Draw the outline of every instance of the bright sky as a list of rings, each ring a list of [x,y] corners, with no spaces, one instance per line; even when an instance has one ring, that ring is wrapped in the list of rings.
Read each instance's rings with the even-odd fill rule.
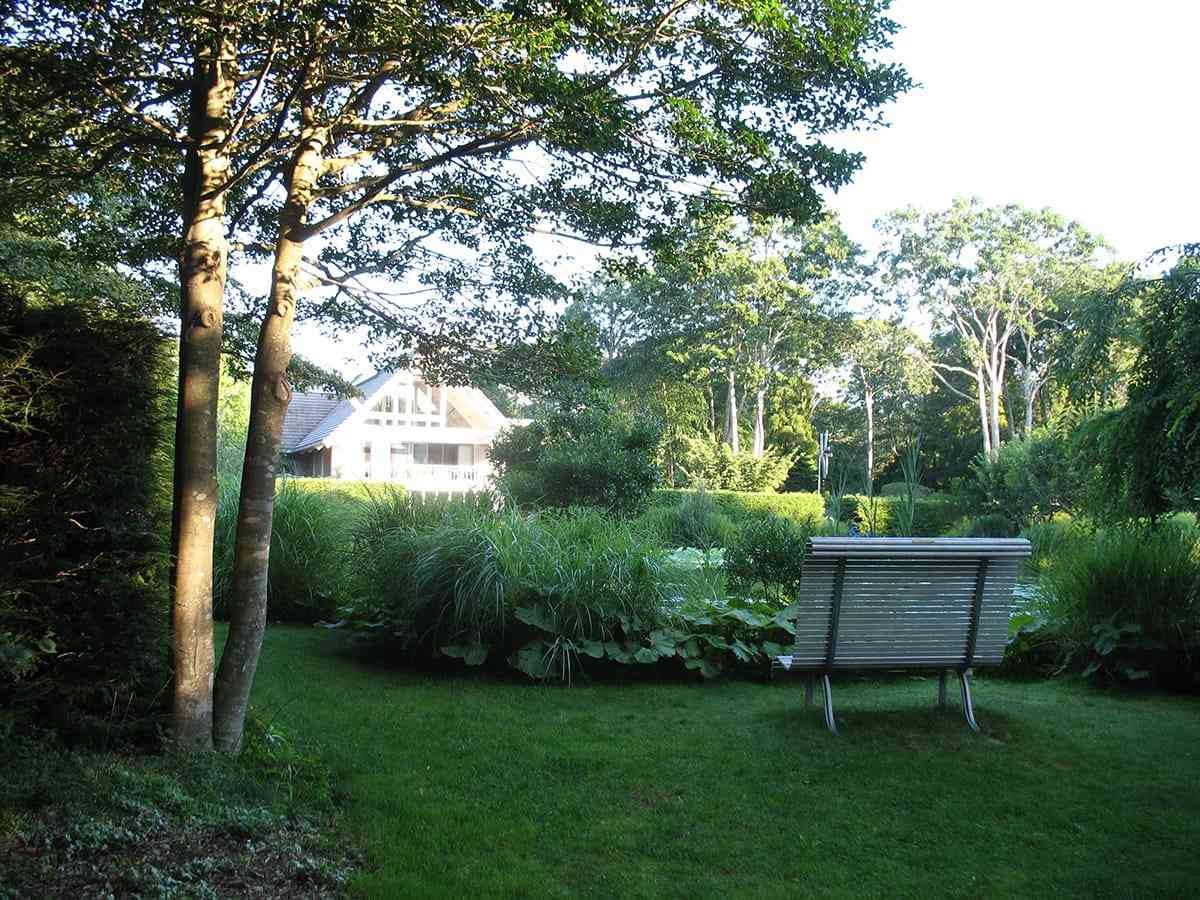
[[[979,195],[989,204],[1016,202],[1031,207],[1048,206],[1107,238],[1122,258],[1137,259],[1164,245],[1200,238],[1200,187],[1195,90],[1200,80],[1200,58],[1194,42],[1200,31],[1200,2],[1190,0],[895,0],[891,15],[905,28],[896,38],[894,56],[920,85],[887,110],[890,128],[846,140],[868,157],[855,182],[830,199],[852,239],[873,247],[872,222],[888,210],[909,205],[932,209],[946,206],[956,194]],[[361,346],[349,343],[337,346],[306,328],[297,337],[295,350],[352,375],[367,369]],[[568,244],[558,249],[592,255]]]

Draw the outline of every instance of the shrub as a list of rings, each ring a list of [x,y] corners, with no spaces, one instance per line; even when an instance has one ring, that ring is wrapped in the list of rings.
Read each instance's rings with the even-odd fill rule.
[[[945,494],[934,494],[916,500],[912,530],[914,535],[932,537],[944,535],[967,513],[968,508],[962,498]]]
[[[1085,676],[1132,678],[1150,678],[1165,686],[1196,688],[1200,683],[1200,548],[1196,531],[1166,525],[1155,529],[1131,526],[1104,530],[1082,540],[1066,543],[1040,580],[1048,601],[1046,615],[1061,633],[1063,664],[1082,671]]]
[[[728,548],[725,557],[725,569],[728,576],[737,585],[748,588],[759,586],[766,598],[782,604],[799,589],[801,569],[809,533],[785,519],[772,514],[746,524]]]
[[[1006,516],[996,513],[992,513],[972,518],[965,518],[949,531],[948,536],[978,538],[1006,538],[1015,537],[1018,532],[1013,523]]]
[[[785,454],[769,448],[758,458],[750,450],[743,450],[735,454],[728,444],[707,436],[684,436],[685,450],[679,463],[694,485],[714,490],[724,490],[744,492],[776,491],[786,480],[798,453]]]
[[[981,455],[972,466],[972,477],[963,484],[965,498],[975,510],[983,513],[1004,515],[1018,530],[1032,521],[1047,519],[1057,511],[1073,508],[1078,500],[1078,480],[1072,469],[1072,453],[1068,436],[1056,429],[1040,428],[1031,436],[1008,442],[1002,446],[993,461]]]
[[[113,709],[120,709],[131,727],[142,727],[136,714],[150,712],[166,679],[166,532],[169,519],[169,444],[174,403],[171,389],[173,369],[168,346],[149,322],[109,308],[99,299],[84,306],[47,293],[37,285],[0,278],[0,699],[5,707],[32,710],[52,716],[42,722],[71,731],[112,725]]]
[[[662,430],[647,419],[622,414],[599,405],[585,410],[544,413],[528,425],[511,427],[497,437],[488,453],[496,469],[501,490],[522,506],[564,508],[575,506],[597,506],[619,515],[632,515],[643,509],[660,478],[656,457]]]

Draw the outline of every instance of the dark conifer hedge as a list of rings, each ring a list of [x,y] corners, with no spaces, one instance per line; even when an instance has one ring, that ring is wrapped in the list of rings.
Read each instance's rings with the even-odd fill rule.
[[[144,728],[167,683],[167,535],[169,531],[169,453],[173,404],[170,346],[150,323],[101,301],[83,302],[51,293],[38,283],[0,275],[0,705],[68,736]]]

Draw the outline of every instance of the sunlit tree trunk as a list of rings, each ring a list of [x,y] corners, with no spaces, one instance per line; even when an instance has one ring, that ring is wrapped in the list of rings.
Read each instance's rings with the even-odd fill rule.
[[[724,436],[726,442],[736,455],[739,451],[739,432],[738,427],[736,378],[734,371],[731,367],[727,372],[727,395]]]
[[[756,393],[755,423],[754,427],[753,450],[754,457],[759,458],[765,454],[765,423],[764,419],[765,407],[765,395],[766,391],[764,387],[760,387]]]
[[[866,375],[860,371],[864,387],[864,404],[867,422],[866,463],[866,476],[869,483],[873,485],[874,475],[874,450],[875,432],[874,409],[874,391],[867,386]]]
[[[292,354],[290,334],[302,288],[303,226],[316,190],[327,133],[318,128],[298,149],[291,162],[287,195],[276,245],[270,295],[259,336],[252,383],[250,417],[237,522],[229,633],[217,677],[214,733],[218,749],[234,753],[240,748],[248,704],[266,624],[269,559],[276,480],[276,465],[280,454],[283,423],[292,394],[285,375]]]
[[[184,175],[184,245],[180,264],[181,316],[178,401],[174,461],[172,610],[173,622],[172,656],[174,669],[172,734],[178,749],[203,750],[212,748],[213,698],[212,568],[217,502],[216,453],[217,413],[223,318],[223,299],[228,263],[224,182],[230,170],[225,145],[235,84],[235,41],[228,35],[197,50],[190,101],[189,146]]]
[[[993,459],[993,446],[991,440],[984,374],[981,369],[976,369],[976,382],[978,401],[978,408],[980,416],[984,453],[987,459]]]

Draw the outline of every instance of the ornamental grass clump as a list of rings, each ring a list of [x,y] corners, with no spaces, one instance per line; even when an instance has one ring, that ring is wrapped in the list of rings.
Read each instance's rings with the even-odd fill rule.
[[[1086,539],[1067,543],[1040,580],[1047,599],[1046,616],[1061,635],[1063,665],[1081,670],[1086,677],[1148,679],[1165,686],[1194,688],[1200,685],[1200,533],[1193,529],[1164,525],[1154,528],[1143,526],[1117,527],[1098,532]]]
[[[343,497],[323,491],[309,489],[291,479],[282,479],[278,484],[273,515],[268,576],[268,618],[272,621],[310,622],[335,617],[337,605],[346,598],[349,586],[346,567],[350,533],[358,510]],[[214,614],[222,618],[227,617],[236,537],[236,523],[240,483],[232,478],[221,482],[214,546]]]

